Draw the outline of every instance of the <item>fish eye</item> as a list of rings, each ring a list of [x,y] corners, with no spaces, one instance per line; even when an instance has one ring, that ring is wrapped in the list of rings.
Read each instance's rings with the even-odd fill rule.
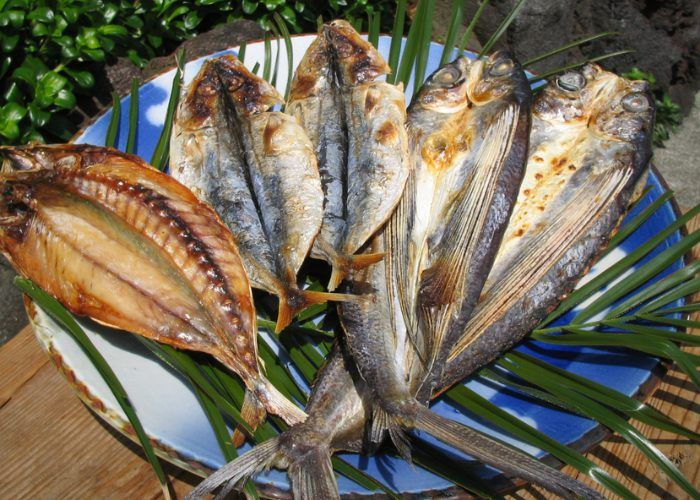
[[[645,94],[638,92],[630,93],[623,97],[622,104],[624,109],[630,112],[642,112],[647,110],[650,106],[649,100]]]
[[[452,66],[446,67],[435,75],[435,80],[437,83],[447,85],[455,83],[460,77],[461,75],[460,71],[456,68]]]
[[[559,88],[565,91],[572,92],[580,91],[586,84],[586,79],[581,73],[574,71],[570,71],[562,75],[557,78],[556,83]]]
[[[495,62],[491,68],[489,74],[496,77],[504,76],[508,74],[513,70],[514,66],[512,59],[506,58],[505,59],[501,59]]]

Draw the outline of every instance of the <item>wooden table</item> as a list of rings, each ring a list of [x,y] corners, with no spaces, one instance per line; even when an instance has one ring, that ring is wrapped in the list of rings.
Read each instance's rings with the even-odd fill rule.
[[[29,328],[25,329],[0,349],[0,490],[3,498],[157,498],[160,494],[160,487],[139,448],[104,424],[83,405],[40,348]],[[641,498],[682,498],[686,496],[675,484],[658,471],[633,447],[617,436],[613,436],[589,453],[588,457],[601,465]],[[700,432],[700,394],[682,373],[671,370],[647,403],[691,429]],[[693,484],[700,487],[700,446],[684,438],[639,424],[639,429],[678,466]],[[181,497],[198,482],[198,478],[166,464],[176,496]],[[530,487],[520,491],[512,498],[541,498],[549,496],[537,488]],[[700,216],[691,222],[689,229],[700,229]],[[578,479],[596,486],[588,477],[578,474]]]

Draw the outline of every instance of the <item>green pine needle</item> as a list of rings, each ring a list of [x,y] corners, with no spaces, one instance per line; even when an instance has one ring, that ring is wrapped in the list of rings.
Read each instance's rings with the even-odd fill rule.
[[[113,103],[111,115],[105,139],[105,145],[108,147],[116,147],[117,137],[119,130],[121,115],[121,101],[118,94],[116,92],[112,92],[112,99]]]

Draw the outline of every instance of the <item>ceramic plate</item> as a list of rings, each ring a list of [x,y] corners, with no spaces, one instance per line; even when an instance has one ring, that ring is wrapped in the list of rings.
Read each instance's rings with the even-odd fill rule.
[[[110,364],[125,387],[147,432],[157,444],[162,456],[179,465],[203,474],[203,469],[216,469],[225,462],[206,417],[189,385],[175,373],[156,359],[128,334],[100,327],[89,321],[80,321],[91,339]],[[656,359],[625,352],[587,348],[561,347],[528,342],[517,348],[582,376],[611,387],[627,395],[637,395],[658,364]],[[126,419],[109,390],[76,343],[44,314],[29,306],[37,337],[87,403],[108,422],[128,435]],[[594,444],[584,438],[597,426],[593,421],[543,406],[476,377],[466,382],[467,386],[508,412],[562,443]],[[398,491],[414,493],[447,489],[451,484],[438,476],[396,458],[381,456],[368,458],[355,455],[344,455],[348,461]],[[174,71],[169,71],[144,84],[139,91],[140,103],[136,152],[145,159],[150,159],[163,125]],[[617,249],[599,262],[582,281],[587,281],[649,238],[677,217],[671,203],[666,203]],[[432,407],[439,413],[497,436],[539,456],[544,453],[498,432],[445,400],[437,400]],[[74,142],[102,145],[111,115],[109,110],[77,135]],[[631,218],[665,191],[659,175],[651,172],[648,183],[651,190],[627,217]],[[272,471],[258,478],[261,484],[284,490],[290,488],[284,472]],[[263,60],[263,43],[250,43],[247,48],[246,64],[250,67]],[[125,147],[128,123],[129,98],[122,99],[122,115],[118,146]],[[314,37],[308,36],[293,37],[294,64],[298,61]],[[367,493],[362,488],[344,477],[339,477],[339,488],[342,493]],[[427,74],[436,69],[443,48],[435,43],[431,48]],[[196,74],[205,58],[187,64],[185,75],[186,83]],[[651,254],[650,258],[680,240],[680,233],[671,236]],[[476,472],[485,479],[494,477],[497,471],[480,466]],[[389,50],[390,38],[381,37],[379,50],[386,56]],[[280,57],[279,80],[286,74],[286,55]],[[655,279],[661,278],[683,266],[680,260]]]

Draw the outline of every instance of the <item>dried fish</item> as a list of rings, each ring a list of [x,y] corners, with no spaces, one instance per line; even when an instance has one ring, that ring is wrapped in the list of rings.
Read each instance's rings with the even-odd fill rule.
[[[318,158],[325,199],[323,225],[312,251],[313,255],[331,263],[333,271],[328,287],[333,290],[354,270],[380,261],[383,255],[355,254],[390,216],[402,193],[408,173],[407,137],[404,125],[406,118],[403,87],[373,80],[390,70],[376,49],[362,38],[346,21],[335,20],[324,25],[302,60],[293,79],[287,112],[296,117],[309,134]]]
[[[292,423],[304,421],[305,413],[278,392],[262,373],[257,356],[256,317],[249,283],[232,236],[214,212],[174,179],[150,167],[137,157],[106,148],[87,146],[63,145],[2,148],[3,164],[0,176],[0,248],[20,274],[34,281],[75,314],[88,316],[103,324],[132,332],[175,347],[209,353],[241,377],[250,393],[247,399]],[[265,415],[259,408],[251,425]]]
[[[248,71],[234,56],[224,56],[206,62],[194,80],[187,88],[178,110],[171,142],[171,174],[189,187],[202,199],[210,203],[231,230],[253,286],[277,295],[280,300],[276,331],[280,331],[289,324],[296,313],[314,303],[349,299],[344,295],[302,290],[297,286],[297,273],[320,229],[323,213],[323,196],[313,148],[304,131],[293,118],[283,113],[267,111],[274,104],[282,101],[273,86]]]
[[[512,217],[476,309],[459,339],[452,348],[441,387],[446,388],[467,376],[522,339],[573,288],[605,246],[610,236],[621,221],[629,205],[646,181],[646,172],[651,154],[651,140],[654,116],[654,102],[646,82],[626,80],[595,65],[588,65],[581,70],[568,72],[551,81],[540,93],[533,107],[533,123],[528,163],[525,176]]]

